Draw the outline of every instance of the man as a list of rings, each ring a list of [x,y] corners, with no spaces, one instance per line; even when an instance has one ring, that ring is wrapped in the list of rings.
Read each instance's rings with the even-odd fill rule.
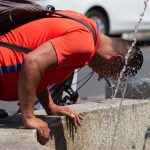
[[[20,107],[22,115],[23,122],[26,128],[36,129],[38,134],[38,140],[41,144],[45,144],[49,136],[49,129],[46,123],[34,115],[34,100],[36,95],[48,115],[64,115],[72,118],[75,126],[80,125],[82,117],[80,114],[68,108],[54,104],[52,99],[46,87],[54,83],[58,83],[68,78],[68,77],[75,69],[88,65],[101,76],[105,78],[117,78],[125,62],[125,56],[131,43],[117,39],[108,37],[104,35],[100,34],[99,30],[94,21],[93,21],[78,13],[70,11],[61,11],[62,14],[66,14],[82,20],[88,23],[95,31],[97,38],[96,45],[94,42],[92,34],[90,30],[82,24],[76,21],[70,19],[57,17],[57,15],[52,18],[45,18],[30,22],[15,29],[0,37],[0,41],[7,42],[26,47],[34,50],[26,55],[22,52],[17,52],[4,47],[0,47],[0,64],[1,68],[0,83],[0,99],[9,101],[18,99],[20,103]],[[143,60],[142,54],[138,48],[134,47],[128,60],[128,64],[126,74],[129,74],[129,70],[134,75],[141,67]]]

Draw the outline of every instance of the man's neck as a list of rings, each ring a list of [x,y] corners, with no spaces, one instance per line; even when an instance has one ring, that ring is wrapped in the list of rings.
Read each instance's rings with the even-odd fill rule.
[[[111,44],[111,39],[109,37],[102,34],[101,33],[100,40],[97,51],[96,50],[96,55],[99,55],[105,59],[109,59],[111,57],[111,53],[113,52]]]

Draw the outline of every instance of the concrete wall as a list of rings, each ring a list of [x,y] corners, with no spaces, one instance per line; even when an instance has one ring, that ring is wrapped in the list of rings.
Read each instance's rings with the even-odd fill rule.
[[[131,100],[125,99],[121,108],[121,112],[118,108],[121,99],[117,99],[116,101],[112,102],[108,100],[99,100],[98,98],[92,101],[96,102],[89,102],[81,104],[76,104],[69,107],[71,107],[78,111],[84,116],[84,120],[82,122],[82,126],[77,128],[77,130],[73,127],[65,117],[58,117],[42,116],[45,114],[44,111],[36,111],[35,113],[49,123],[49,126],[51,130],[51,134],[50,139],[46,146],[41,146],[36,140],[36,131],[34,130],[24,129],[21,123],[21,119],[19,115],[14,116],[6,120],[0,121],[0,139],[0,149],[3,150],[28,150],[32,149],[37,150],[90,150],[130,150],[134,149],[139,150],[150,150],[150,138],[145,136],[149,134],[150,120],[150,100],[137,101],[139,100]]]

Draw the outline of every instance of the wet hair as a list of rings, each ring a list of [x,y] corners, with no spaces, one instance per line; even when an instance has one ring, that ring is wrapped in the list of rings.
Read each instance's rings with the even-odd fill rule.
[[[112,48],[119,54],[124,58],[124,65],[126,65],[126,69],[124,73],[124,76],[128,77],[129,76],[135,76],[138,72],[142,66],[143,62],[143,55],[141,51],[137,45],[135,45],[131,48],[133,42],[131,41],[126,40],[119,38],[113,38],[112,36],[111,40]],[[127,64],[125,64],[125,59],[127,54],[129,50],[130,48],[131,50],[129,54],[128,58],[127,59]]]

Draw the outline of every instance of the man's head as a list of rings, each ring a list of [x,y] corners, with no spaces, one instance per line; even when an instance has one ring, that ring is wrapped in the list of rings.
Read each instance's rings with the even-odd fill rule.
[[[137,46],[133,46],[128,56],[127,55],[127,54],[131,47],[132,43],[133,42],[125,40],[118,38],[110,38],[104,35],[101,35],[100,40],[100,42],[97,50],[96,53],[89,64],[90,67],[101,76],[105,78],[117,78],[122,70],[124,65],[126,65],[126,69],[124,73],[125,76],[134,76],[138,71],[141,67],[143,62],[143,57],[142,53],[138,47]],[[126,62],[126,57],[128,57],[127,60]]]

